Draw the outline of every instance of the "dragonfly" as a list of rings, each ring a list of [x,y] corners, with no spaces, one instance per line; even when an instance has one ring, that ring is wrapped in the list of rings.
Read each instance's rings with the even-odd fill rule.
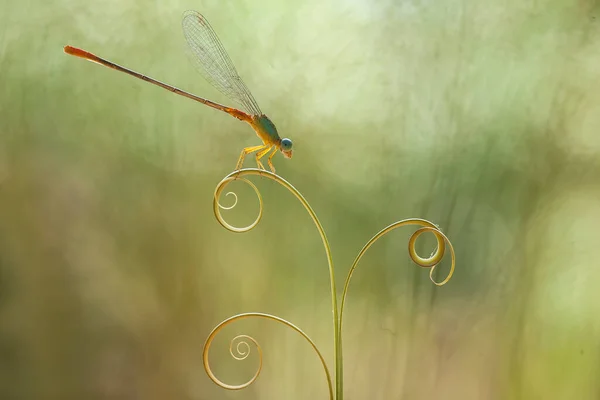
[[[67,45],[63,48],[65,53],[97,63],[148,82],[185,97],[226,113],[249,124],[261,140],[263,144],[243,148],[235,168],[236,171],[242,168],[246,156],[254,152],[258,169],[266,170],[261,160],[268,154],[267,162],[271,172],[276,173],[272,160],[278,150],[287,158],[291,160],[293,153],[293,144],[290,138],[281,138],[273,122],[262,112],[253,96],[239,75],[234,65],[215,32],[204,16],[196,11],[186,11],[183,16],[182,23],[183,32],[188,46],[188,53],[190,59],[197,69],[212,86],[238,105],[241,109],[226,106],[195,95],[97,56],[87,51]]]

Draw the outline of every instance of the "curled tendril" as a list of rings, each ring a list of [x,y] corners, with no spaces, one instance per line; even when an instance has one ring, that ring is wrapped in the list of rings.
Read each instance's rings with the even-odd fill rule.
[[[262,197],[257,187],[250,181],[244,178],[238,178],[230,174],[218,184],[215,190],[213,202],[213,210],[216,218],[221,225],[232,232],[241,233],[249,231],[255,227],[260,221],[262,217],[263,205]],[[220,209],[231,210],[237,205],[237,195],[233,192],[229,192],[225,195],[231,194],[235,196],[235,201],[233,205],[228,207],[225,207],[220,204],[219,200],[224,189],[230,182],[238,179],[251,186],[258,198],[259,202],[259,210],[258,215],[254,222],[247,226],[243,227],[237,227],[230,224],[225,221],[221,214]]]
[[[233,192],[228,192],[227,191],[226,196],[233,195],[234,197],[234,203],[230,206],[226,207],[218,203],[219,208],[226,210],[230,210],[234,208],[237,204],[238,200],[237,194]]]
[[[455,266],[455,255],[453,247],[446,235],[436,226],[425,226],[420,228],[411,235],[408,245],[409,255],[413,262],[419,266],[425,268],[430,268],[430,279],[436,286],[443,286],[450,280],[454,272]],[[416,251],[416,242],[419,236],[427,232],[431,232],[435,235],[437,242],[437,246],[433,253],[427,258],[423,258],[418,255]],[[433,274],[435,269],[439,264],[445,255],[446,243],[447,243],[450,249],[451,257],[451,267],[446,278],[439,282],[434,279]],[[419,220],[424,223],[429,221]]]
[[[262,351],[259,345],[255,339],[250,336],[246,335],[238,335],[231,340],[230,345],[230,353],[233,358],[239,361],[246,359],[250,353],[250,346],[247,341],[241,339],[247,339],[251,341],[255,345],[258,350],[261,359],[262,361]],[[241,340],[236,344],[234,352],[233,344],[238,340]],[[242,346],[245,349],[241,349]]]
[[[216,326],[207,338],[203,350],[203,363],[206,373],[213,382],[224,389],[233,390],[240,390],[246,388],[256,381],[262,369],[263,362],[262,349],[256,340],[250,336],[246,335],[239,335],[233,338],[230,343],[230,354],[237,360],[244,360],[250,355],[250,346],[247,340],[253,343],[257,350],[259,359],[258,367],[252,378],[243,384],[237,385],[226,384],[215,376],[210,367],[209,360],[209,352],[212,342],[217,334],[226,326],[236,321],[247,318],[254,317],[268,319],[281,323],[291,328],[300,334],[304,339],[308,341],[317,354],[321,362],[326,375],[330,400],[334,400],[334,395],[330,372],[323,356],[309,336],[295,325],[288,321],[279,317],[268,314],[260,313],[246,313],[233,316],[223,321]]]
[[[434,224],[427,220],[415,218],[410,218],[396,222],[383,229],[370,239],[365,245],[359,253],[351,267],[347,276],[342,294],[340,313],[340,330],[341,328],[342,320],[345,301],[351,278],[359,262],[368,249],[379,239],[393,230],[403,226],[412,225],[420,225],[421,227],[414,232],[409,239],[408,246],[409,255],[412,261],[422,268],[430,268],[430,279],[436,286],[442,286],[450,280],[454,272],[455,266],[455,254],[453,246],[445,234]],[[437,243],[437,247],[429,257],[425,258],[419,256],[416,250],[416,241],[422,234],[428,232],[432,232],[435,236]],[[451,263],[450,270],[446,278],[439,282],[434,279],[433,274],[435,269],[444,257],[446,249],[446,245],[449,247],[451,255]]]

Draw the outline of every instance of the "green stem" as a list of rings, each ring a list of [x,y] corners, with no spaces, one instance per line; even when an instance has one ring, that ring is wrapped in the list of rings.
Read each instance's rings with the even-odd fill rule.
[[[251,168],[253,169],[245,169],[233,172],[226,176],[217,187],[214,198],[213,208],[216,217],[221,224],[228,229],[235,232],[245,232],[251,229],[257,225],[262,215],[262,199],[258,191],[254,185],[248,181],[243,179],[253,187],[259,198],[260,206],[260,212],[258,217],[250,226],[243,228],[235,228],[224,221],[220,214],[219,207],[223,208],[218,202],[221,193],[227,182],[241,178],[247,175],[257,175],[269,178],[277,182],[289,190],[301,203],[308,212],[316,227],[321,237],[325,250],[329,269],[331,293],[331,302],[333,317],[334,339],[334,349],[336,368],[335,376],[336,386],[335,395],[336,400],[343,400],[343,391],[341,378],[342,374],[342,359],[341,348],[339,344],[340,337],[338,316],[337,295],[333,262],[330,246],[323,228],[315,212],[303,196],[296,188],[283,178],[277,175],[267,171]]]
[[[430,278],[434,284],[441,286],[448,282],[454,272],[455,262],[455,256],[453,247],[443,232],[434,224],[426,220],[414,218],[395,222],[379,232],[368,241],[359,253],[349,271],[344,286],[338,315],[337,294],[333,262],[330,246],[322,226],[313,209],[299,191],[283,178],[275,174],[259,169],[243,169],[229,174],[218,184],[214,196],[213,209],[218,222],[230,231],[241,233],[252,229],[261,221],[263,207],[262,198],[255,185],[243,177],[247,175],[258,175],[274,180],[286,188],[300,201],[311,217],[321,237],[325,250],[329,268],[331,291],[331,302],[333,317],[335,368],[335,395],[333,392],[327,367],[323,358],[312,341],[301,330],[290,323],[277,317],[260,313],[249,313],[233,317],[225,321],[216,328],[208,339],[212,339],[221,327],[235,320],[251,316],[267,318],[282,322],[296,330],[306,338],[317,352],[325,369],[329,384],[330,398],[334,396],[336,400],[343,400],[343,365],[342,342],[342,321],[344,308],[351,277],[359,262],[368,249],[381,237],[397,228],[408,225],[417,225],[421,227],[411,235],[408,245],[409,256],[419,267],[430,268]],[[237,195],[233,206],[225,207],[219,204],[218,200],[226,184],[237,179],[246,182],[253,188],[258,197],[260,207],[258,216],[252,224],[241,228],[235,227],[227,223],[221,216],[220,209],[232,209],[237,203]],[[416,253],[415,244],[418,237],[425,232],[430,232],[435,235],[437,242],[437,248],[428,258],[422,258]],[[444,256],[447,244],[451,253],[451,264],[450,271],[445,279],[439,282],[434,279],[433,272]],[[205,366],[209,375],[216,383],[220,382],[212,373],[207,365],[209,341],[205,347]],[[258,372],[253,379],[244,385],[234,386],[228,385],[220,386],[231,389],[237,389],[249,386],[257,378]],[[252,338],[242,335],[247,338],[256,343]]]
[[[448,282],[454,272],[455,262],[455,257],[453,248],[447,237],[441,232],[435,224],[423,219],[412,218],[396,222],[383,229],[370,239],[361,250],[355,259],[348,273],[342,293],[339,318],[338,337],[339,354],[336,358],[336,389],[342,390],[343,382],[342,345],[343,312],[351,278],[359,262],[370,247],[380,238],[393,230],[403,226],[412,225],[417,225],[422,226],[410,237],[408,247],[410,257],[419,267],[430,268],[430,278],[434,284],[441,286]],[[435,235],[437,242],[437,247],[435,252],[428,258],[423,258],[418,255],[415,248],[416,239],[424,232],[431,232]],[[446,242],[451,250],[451,256],[452,260],[451,269],[448,275],[442,282],[438,282],[433,279],[433,273],[435,268],[442,259],[444,255],[446,247]]]

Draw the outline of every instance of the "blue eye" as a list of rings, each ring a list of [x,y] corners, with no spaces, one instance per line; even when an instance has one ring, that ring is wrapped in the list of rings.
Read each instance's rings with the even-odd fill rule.
[[[281,140],[281,145],[282,149],[287,150],[291,150],[292,148],[292,142],[290,139],[286,138],[285,138]]]

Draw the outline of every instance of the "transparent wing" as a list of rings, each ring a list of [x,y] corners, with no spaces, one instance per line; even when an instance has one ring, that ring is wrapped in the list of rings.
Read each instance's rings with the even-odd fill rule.
[[[206,19],[199,13],[195,11],[186,11],[183,18],[182,25],[185,38],[189,47],[189,58],[205,79],[228,98],[242,106],[246,112],[255,115],[261,115],[262,113],[257,103],[237,72],[232,62],[216,34]]]

